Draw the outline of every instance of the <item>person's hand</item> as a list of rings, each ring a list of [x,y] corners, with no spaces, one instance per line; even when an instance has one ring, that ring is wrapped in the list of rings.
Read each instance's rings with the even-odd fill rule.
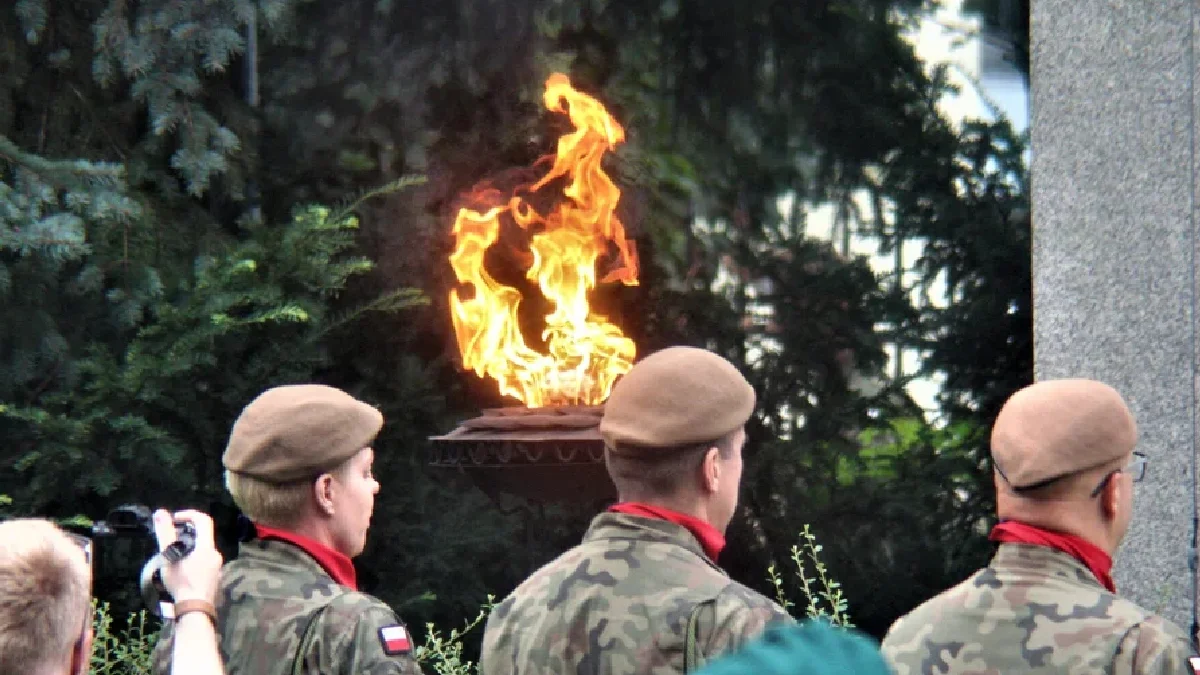
[[[163,583],[176,602],[187,600],[201,600],[214,603],[219,582],[223,558],[215,546],[213,521],[207,514],[192,510],[176,512],[174,519],[190,522],[195,530],[195,551],[177,563],[164,562],[161,572]],[[159,550],[163,550],[177,539],[173,517],[164,510],[159,510],[153,514],[153,523]]]

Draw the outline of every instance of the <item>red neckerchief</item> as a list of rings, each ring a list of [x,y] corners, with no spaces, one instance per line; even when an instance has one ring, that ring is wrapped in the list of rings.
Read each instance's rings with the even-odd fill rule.
[[[1026,544],[1049,547],[1071,555],[1086,566],[1107,590],[1115,594],[1116,590],[1111,573],[1113,562],[1111,556],[1094,544],[1076,535],[1056,532],[1019,522],[1010,520],[1001,522],[992,529],[989,539],[996,542]]]
[[[607,511],[668,521],[686,528],[698,541],[709,558],[715,562],[726,544],[725,537],[710,524],[697,518],[660,507],[642,503],[632,502],[623,502],[610,507]]]
[[[312,539],[287,531],[256,524],[257,536],[264,540],[278,540],[293,544],[313,558],[330,576],[334,581],[353,590],[357,590],[356,571],[350,558]]]

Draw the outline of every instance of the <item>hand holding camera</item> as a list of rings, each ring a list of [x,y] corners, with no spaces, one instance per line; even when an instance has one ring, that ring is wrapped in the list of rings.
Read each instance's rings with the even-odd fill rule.
[[[177,604],[190,600],[202,600],[210,603],[214,602],[219,582],[223,558],[215,546],[213,522],[207,514],[192,510],[177,512],[173,517],[164,510],[158,510],[153,516],[154,531],[164,562],[160,569],[163,584]]]

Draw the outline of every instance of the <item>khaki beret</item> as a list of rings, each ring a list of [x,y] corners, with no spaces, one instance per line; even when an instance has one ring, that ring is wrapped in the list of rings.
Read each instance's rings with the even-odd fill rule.
[[[599,431],[607,447],[618,452],[636,452],[636,448],[664,448],[713,441],[743,426],[752,414],[756,399],[754,390],[734,365],[716,354],[693,347],[671,347],[649,355],[637,363],[617,382],[605,404]]]
[[[1065,379],[1040,382],[1021,389],[1006,402],[998,416],[991,435],[991,451],[997,471],[1015,489],[1028,489],[1068,475],[1103,466],[1128,456],[1136,445],[1137,431],[1133,416],[1120,394],[1110,386],[1093,380]]]
[[[383,417],[377,409],[332,386],[306,384],[282,386],[267,390],[248,405],[234,423],[223,459],[224,467],[229,471],[274,483],[286,483],[312,478],[336,467],[372,443],[382,427]]]

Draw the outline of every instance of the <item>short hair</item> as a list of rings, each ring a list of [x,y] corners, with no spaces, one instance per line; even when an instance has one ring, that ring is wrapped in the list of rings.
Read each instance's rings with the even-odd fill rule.
[[[66,659],[83,633],[90,614],[91,592],[91,572],[83,549],[52,523],[38,519],[17,519],[0,523],[0,673],[36,672],[57,661]]]
[[[296,520],[304,513],[306,505],[311,496],[313,481],[309,480],[280,484],[272,483],[246,475],[225,470],[225,484],[235,504],[245,516],[254,522],[271,527],[287,527],[295,524]]]
[[[294,526],[306,512],[306,507],[312,497],[314,483],[320,474],[306,480],[283,483],[273,483],[243,474],[226,470],[224,474],[226,487],[236,505],[243,514],[252,521],[269,527],[286,528]],[[342,478],[348,469],[354,456],[326,473]]]
[[[699,469],[708,450],[716,446],[721,458],[728,459],[735,453],[734,440],[740,429],[736,429],[721,437],[707,442],[660,448],[638,448],[636,453],[624,452],[618,446],[616,453],[608,449],[605,453],[606,468],[620,496],[626,500],[642,500],[676,495],[685,487],[687,477],[692,475]]]

